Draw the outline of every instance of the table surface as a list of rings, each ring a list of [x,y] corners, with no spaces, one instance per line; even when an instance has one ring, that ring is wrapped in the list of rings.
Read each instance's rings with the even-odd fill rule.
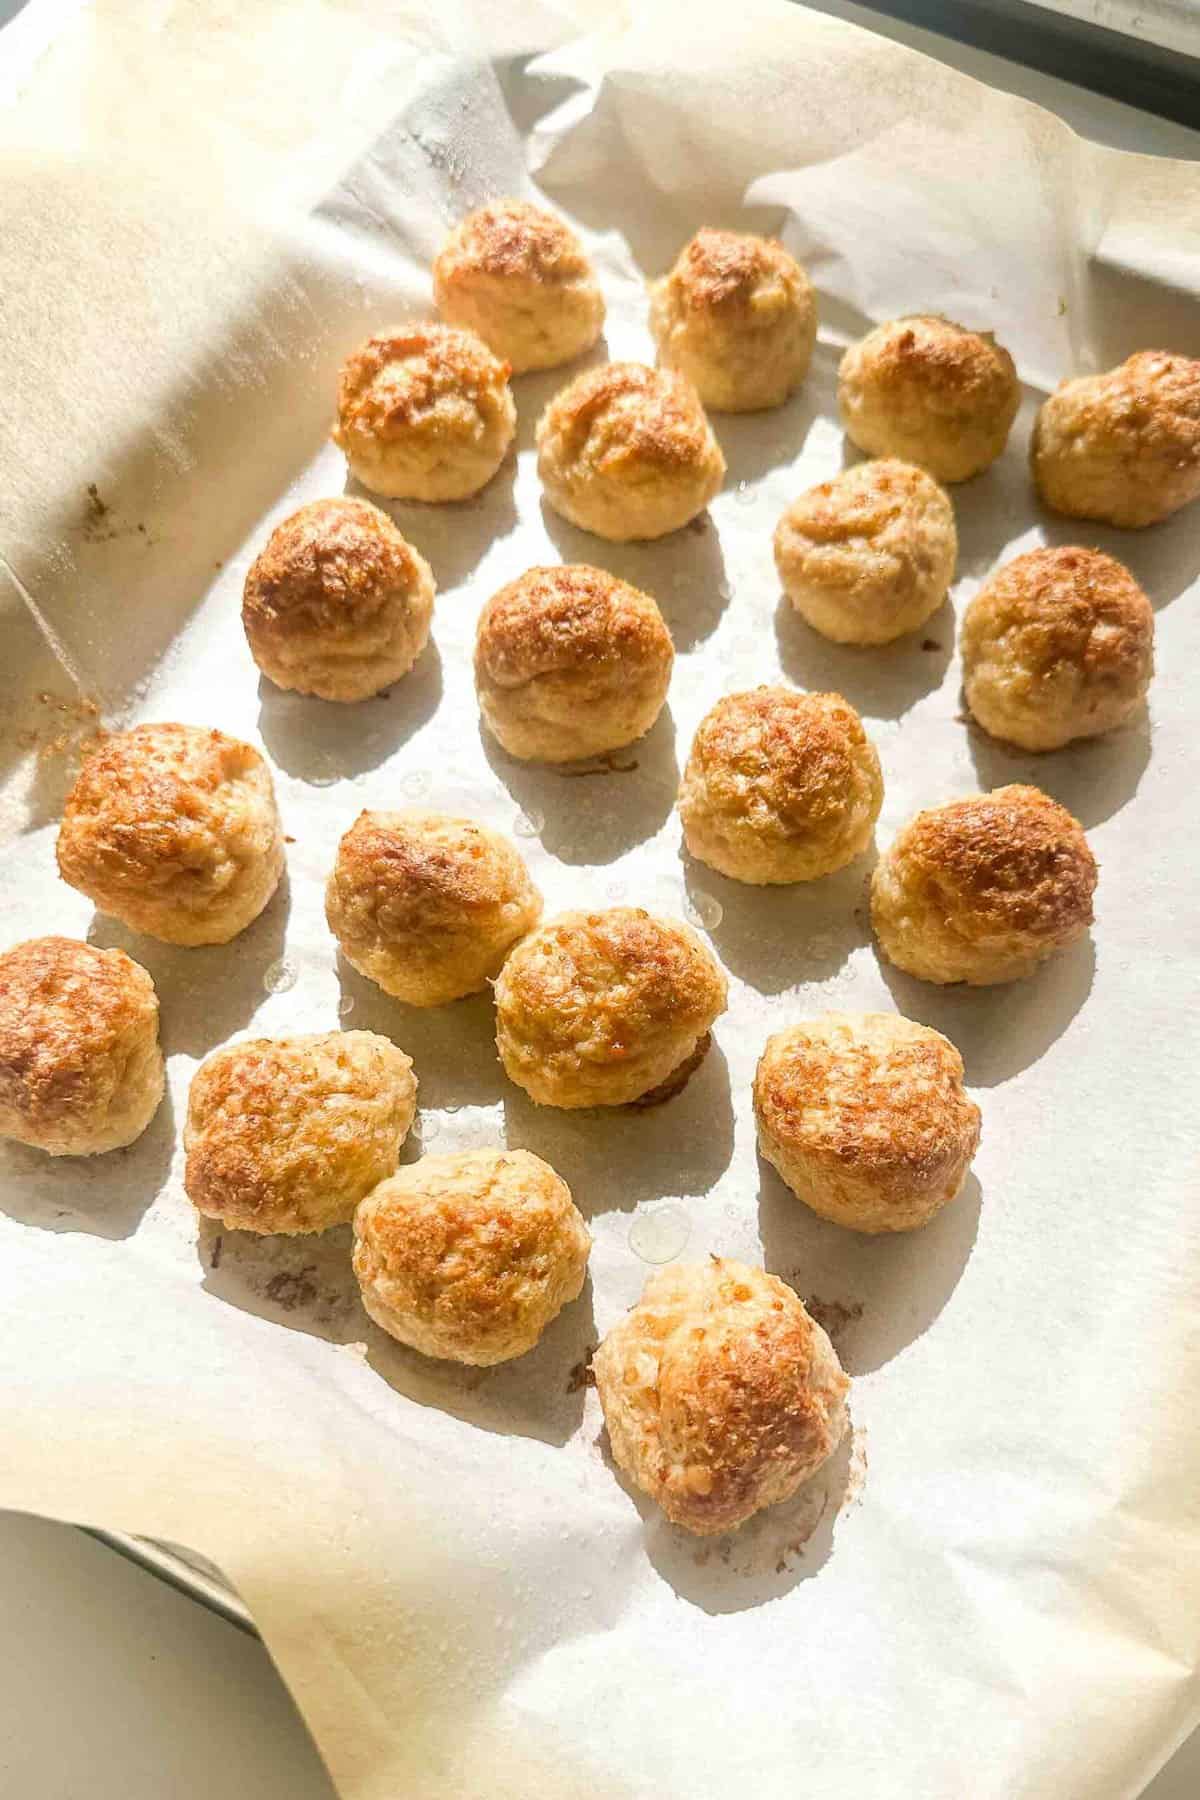
[[[0,1514],[0,1794],[21,1800],[259,1800],[334,1800],[333,1792],[306,1731],[262,1646],[74,1529],[26,1517]],[[846,0],[808,0],[816,9],[854,21],[1057,112],[1084,135],[1129,150],[1200,159],[1200,133],[1157,119],[990,55],[896,22]],[[1200,1791],[1200,1736],[1197,1732],[1146,1790],[1142,1800],[1195,1800]],[[0,25],[20,8],[20,0],[0,0]]]

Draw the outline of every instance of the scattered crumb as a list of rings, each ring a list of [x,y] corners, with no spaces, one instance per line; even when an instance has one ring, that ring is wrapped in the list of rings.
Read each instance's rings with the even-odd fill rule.
[[[90,483],[87,487],[87,521],[97,523],[106,517],[110,509],[100,495],[96,483]]]
[[[49,715],[44,721],[10,733],[0,730],[0,738],[10,737],[19,750],[38,753],[39,760],[44,761],[69,751],[78,752],[88,742],[104,735],[99,723],[100,710],[97,702],[86,696],[63,696],[43,690],[35,696],[36,702]]]
[[[595,1375],[591,1365],[591,1358],[596,1346],[590,1346],[582,1359],[573,1366],[569,1374],[566,1389],[567,1394],[573,1394],[596,1385]]]
[[[287,844],[293,844],[297,841],[294,836],[284,834],[284,842]]]
[[[219,1267],[223,1248],[223,1237],[218,1233],[213,1239],[210,1258],[210,1269],[215,1270]]]
[[[635,758],[623,763],[616,760],[617,752],[608,752],[587,765],[573,767],[555,766],[552,771],[563,778],[580,778],[611,773],[626,774],[637,770],[640,762]]]
[[[707,513],[703,513],[690,520],[687,529],[697,535],[705,535],[710,527]]]
[[[928,637],[923,639],[921,647],[923,651],[930,652],[940,651],[942,647],[939,641]]]
[[[1068,312],[1068,304],[1065,296],[1059,295],[1057,302],[1057,316],[1062,317]]]
[[[219,559],[214,562],[214,568],[218,570],[222,569],[224,565],[222,560]]]
[[[810,1314],[827,1333],[836,1348],[840,1336],[847,1328],[862,1317],[863,1309],[861,1302],[844,1303],[836,1300],[825,1300],[817,1296],[810,1296],[804,1302]]]
[[[294,1311],[297,1307],[310,1305],[318,1296],[318,1289],[313,1277],[316,1272],[316,1264],[309,1264],[296,1271],[280,1270],[268,1280],[263,1291],[265,1296],[286,1311]]]

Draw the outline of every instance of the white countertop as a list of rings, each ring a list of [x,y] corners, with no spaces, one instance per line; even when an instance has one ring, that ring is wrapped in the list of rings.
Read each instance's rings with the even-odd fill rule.
[[[9,1800],[254,1800],[333,1800],[333,1792],[306,1733],[262,1646],[73,1528],[0,1513],[0,1795]],[[1085,135],[1128,149],[1200,159],[1200,135],[988,55],[883,18],[845,0],[815,0],[818,9],[855,21],[1056,111]],[[1200,1737],[1198,1732],[1145,1792],[1143,1800],[1195,1800],[1200,1791]],[[0,0],[0,23],[18,9],[13,0]],[[1112,1800],[1135,1799],[1114,1789]]]

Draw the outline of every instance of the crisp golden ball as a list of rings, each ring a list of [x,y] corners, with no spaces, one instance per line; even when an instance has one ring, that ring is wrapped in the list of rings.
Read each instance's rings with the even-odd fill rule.
[[[255,747],[214,730],[171,723],[142,725],[107,737],[87,757],[67,798],[56,850],[62,879],[89,897],[99,910],[167,943],[190,946],[227,943],[255,920],[273,896],[284,868],[284,846],[269,767]]]
[[[524,1150],[483,1150],[425,1157],[380,1184],[360,1205],[355,1216],[354,1269],[367,1313],[386,1333],[428,1356],[476,1365],[493,1365],[529,1352],[564,1306],[578,1297],[584,1283],[591,1237],[566,1184],[543,1160]]]
[[[1107,373],[1065,381],[1040,407],[1031,442],[1032,471],[1041,499],[1056,512],[1129,529],[1158,523],[1200,496],[1200,361],[1162,351],[1143,351]]]
[[[605,317],[605,304],[591,264],[577,236],[558,215],[518,199],[506,199],[476,209],[453,229],[433,265],[434,296],[440,312],[453,324],[471,330],[517,373],[555,367],[583,353],[598,340]]]
[[[959,1193],[980,1139],[980,1111],[964,1092],[962,1057],[942,1034],[895,1014],[830,1012],[770,1036],[758,1064],[753,1088],[760,1150],[794,1194],[820,1216],[865,1234],[904,1231],[922,1226]]]
[[[538,921],[543,903],[515,846],[499,834],[474,821],[418,810],[362,813],[341,840],[326,894],[326,918],[348,963],[390,995],[415,1006],[436,1006],[481,990],[497,973],[510,947]]]
[[[334,1032],[289,1038],[248,1040],[220,1049],[203,1062],[192,1080],[184,1135],[186,1192],[198,1211],[228,1227],[263,1234],[315,1233],[350,1220],[358,1203],[396,1167],[399,1149],[413,1121],[417,1086],[410,1059],[385,1037],[364,1031]]]
[[[67,937],[51,936],[21,942],[0,956],[0,1136],[46,1151],[51,1156],[96,1154],[131,1144],[147,1127],[161,1102],[165,1073],[158,1038],[159,1009],[153,981],[147,971],[118,949],[100,949]]]
[[[301,508],[278,526],[249,570],[245,584],[241,619],[257,667],[280,688],[345,703],[376,695],[409,671],[428,641],[435,589],[431,570],[384,513],[367,501],[345,497],[315,501]]]
[[[1003,565],[977,593],[964,615],[961,638],[966,701],[974,717],[991,735],[1031,751],[1054,750],[1078,739],[1099,735],[1125,724],[1142,707],[1153,671],[1154,615],[1149,601],[1129,571],[1112,557],[1083,547],[1034,550]]]
[[[712,1024],[726,1006],[725,974],[695,933],[685,926],[628,906],[599,911],[565,913],[527,937],[510,955],[496,983],[497,1045],[507,1075],[539,1104],[567,1108],[623,1105],[642,1099],[669,1083],[674,1092],[698,1065]]]
[[[592,1358],[613,1457],[628,1477],[657,1502],[669,1520],[700,1536],[731,1531],[761,1509],[787,1500],[831,1455],[845,1434],[849,1383],[828,1338],[790,1287],[761,1269],[717,1257],[699,1266],[674,1265],[651,1276],[637,1305],[611,1329]]]
[[[782,515],[774,535],[775,558],[782,585],[794,607],[810,626],[834,642],[873,645],[886,643],[918,628],[941,606],[955,574],[957,538],[953,507],[944,490],[924,470],[888,457],[856,464],[835,478],[808,490]]]
[[[613,363],[582,373],[553,399],[537,424],[538,469],[549,505],[571,523],[612,541],[658,538],[681,527],[702,512],[721,486],[726,466],[693,387],[678,374],[633,363]]]
[[[1020,388],[1012,358],[988,333],[976,333],[938,316],[917,315],[882,324],[845,352],[840,366],[838,400],[844,429],[853,442],[869,456],[894,456],[924,468],[942,482],[961,482],[983,470],[1002,453],[1019,407]]]
[[[775,240],[705,227],[685,246],[669,274],[652,285],[650,327],[658,345],[658,363],[675,369],[693,384],[703,404],[712,410],[739,412],[775,407],[783,403],[804,378],[810,364],[817,333],[817,312],[813,288],[803,268]]]
[[[934,983],[986,985],[1019,979],[1033,972],[1044,959],[1083,936],[1090,925],[1098,869],[1080,824],[1067,810],[1035,787],[1013,784],[918,813],[901,830],[875,868],[871,893],[872,919],[881,952],[900,969]]]
[[[495,594],[481,612],[476,633],[475,682],[484,723],[509,754],[522,760],[557,763],[600,754],[627,745],[651,729],[665,701],[674,659],[672,639],[658,607],[652,598],[604,571],[584,565],[533,568]]]
[[[345,361],[338,384],[338,420],[331,436],[345,454],[352,474],[368,489],[386,497],[432,502],[463,500],[479,491],[496,474],[514,438],[516,415],[508,380],[509,370],[474,333],[443,325],[419,323],[374,335]]]
[[[730,878],[762,886],[812,880],[840,869],[866,851],[881,806],[883,790],[879,760],[856,711],[839,695],[765,687],[724,697],[705,716],[697,730],[681,784],[678,805],[689,853]]]

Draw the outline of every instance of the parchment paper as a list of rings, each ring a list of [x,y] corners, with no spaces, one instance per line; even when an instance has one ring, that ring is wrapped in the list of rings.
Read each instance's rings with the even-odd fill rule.
[[[1031,410],[1048,384],[1152,344],[1200,354],[1200,186],[1195,168],[1097,150],[1050,117],[872,37],[793,7],[479,9],[372,4],[136,4],[34,11],[26,41],[50,45],[11,81],[0,184],[0,539],[3,549],[4,942],[54,929],[129,948],[159,984],[171,1096],[137,1146],[89,1164],[2,1152],[0,1504],[185,1542],[219,1562],[244,1594],[346,1800],[559,1796],[1102,1800],[1135,1794],[1198,1717],[1196,1049],[1198,529],[1194,511],[1146,534],[1083,533],[1128,561],[1157,606],[1158,666],[1147,725],[1044,760],[1005,753],[961,718],[954,617],[999,557],[1079,533],[1038,511],[1023,467]],[[519,453],[474,504],[391,509],[438,576],[434,646],[388,697],[340,710],[261,686],[239,631],[240,584],[269,527],[304,499],[343,490],[345,465],[326,440],[338,361],[369,330],[428,306],[427,263],[449,221],[487,195],[543,193],[587,236],[609,298],[608,353],[649,357],[644,285],[702,222],[777,230],[819,284],[822,338],[804,391],[777,414],[716,421],[730,473],[705,527],[650,546],[604,546],[540,509],[532,425],[563,374],[518,381]],[[596,1235],[589,1286],[527,1359],[480,1376],[420,1360],[374,1331],[355,1300],[345,1233],[275,1242],[197,1229],[180,1187],[179,1134],[191,1072],[234,1035],[336,1027],[388,1031],[416,1059],[422,1126],[403,1153],[500,1142],[536,1149],[566,1176]],[[703,918],[732,983],[713,1053],[680,1099],[639,1117],[542,1113],[502,1078],[487,998],[423,1014],[394,1005],[338,964],[320,901],[337,838],[360,808],[420,800],[518,831],[549,908],[627,900]],[[978,993],[933,990],[879,965],[868,937],[864,863],[807,889],[753,892],[682,861],[673,789],[697,719],[723,690],[774,678],[843,691],[863,712],[886,770],[881,844],[916,807],[1009,780],[1037,780],[1082,817],[1102,865],[1095,933],[1030,982]],[[709,1547],[678,1534],[615,1477],[583,1361],[649,1273],[629,1243],[632,1223],[664,1200],[683,1210],[690,1258],[729,1252],[785,1274],[829,1322],[854,1383],[852,1439],[796,1501]],[[954,495],[963,551],[953,599],[919,635],[885,651],[841,650],[812,635],[779,599],[769,533],[787,501],[844,462],[832,397],[839,348],[875,319],[939,309],[1008,343],[1029,391],[1007,455]],[[55,879],[54,820],[96,708],[105,722],[176,717],[250,736],[273,762],[290,847],[287,889],[232,947],[180,952],[128,934]],[[748,1083],[767,1031],[826,1006],[899,1008],[954,1038],[984,1112],[983,1148],[963,1196],[925,1231],[891,1243],[856,1238],[807,1214],[756,1159]],[[622,772],[576,778],[515,766],[479,736],[468,655],[482,600],[534,561],[602,563],[658,596],[680,652],[668,711]]]

